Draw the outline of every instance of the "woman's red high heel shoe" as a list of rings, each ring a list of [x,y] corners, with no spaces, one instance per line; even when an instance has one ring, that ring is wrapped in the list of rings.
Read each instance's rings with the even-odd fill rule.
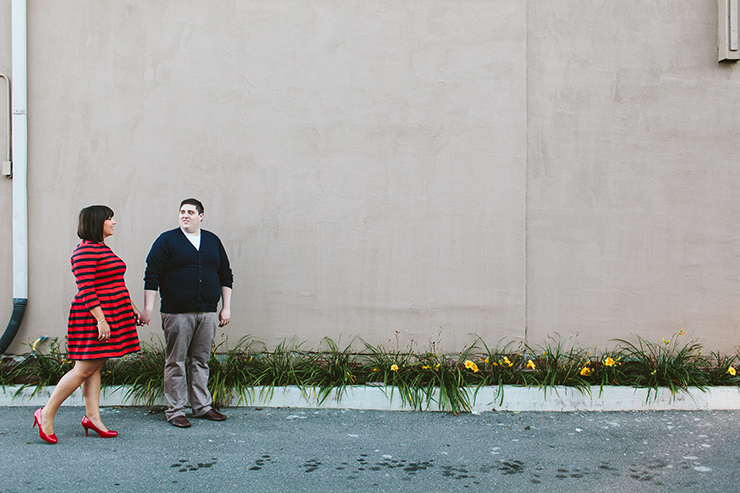
[[[43,431],[42,426],[42,408],[38,408],[34,413],[34,423],[32,428],[38,425],[40,438],[51,444],[56,444],[58,440],[55,434],[48,435]]]
[[[118,432],[114,431],[104,431],[99,429],[89,420],[87,416],[84,416],[81,423],[85,431],[86,436],[88,436],[88,430],[91,429],[97,433],[101,438],[112,438],[118,436]]]

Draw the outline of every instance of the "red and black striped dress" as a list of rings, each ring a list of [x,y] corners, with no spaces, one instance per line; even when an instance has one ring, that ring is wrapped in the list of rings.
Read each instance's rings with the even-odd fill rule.
[[[135,316],[128,292],[124,282],[125,264],[107,245],[83,240],[76,248],[71,258],[72,270],[78,286],[78,291],[71,305],[68,323],[68,354],[70,359],[81,360],[119,357],[140,350]],[[97,322],[90,310],[100,305],[111,331],[111,335],[109,341],[97,341],[98,333]]]

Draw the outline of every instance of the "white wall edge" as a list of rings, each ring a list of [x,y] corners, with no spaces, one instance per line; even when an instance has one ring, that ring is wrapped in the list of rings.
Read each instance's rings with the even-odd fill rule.
[[[740,410],[740,387],[711,387],[703,391],[695,387],[672,396],[667,387],[648,393],[648,389],[617,386],[591,388],[591,395],[570,387],[560,387],[548,388],[546,394],[542,389],[513,386],[504,386],[502,400],[495,387],[484,387],[473,397],[471,392],[472,409],[474,413],[490,411],[533,411],[556,412],[581,411],[647,411],[670,410]],[[346,393],[338,400],[334,392],[319,405],[315,393],[304,394],[298,386],[278,387],[271,392],[266,388],[255,388],[246,403],[235,398],[228,407],[271,407],[410,411],[411,407],[402,403],[398,389],[391,387],[356,386],[348,388]],[[20,386],[0,386],[0,406],[44,406],[55,387],[45,387],[33,396],[34,387],[19,390]],[[124,398],[129,386],[102,388],[100,405],[104,407],[121,406],[143,406],[142,402]],[[64,406],[83,406],[84,402],[79,388],[65,401]],[[164,397],[159,396],[154,405],[165,405]],[[440,411],[434,401],[427,411]]]

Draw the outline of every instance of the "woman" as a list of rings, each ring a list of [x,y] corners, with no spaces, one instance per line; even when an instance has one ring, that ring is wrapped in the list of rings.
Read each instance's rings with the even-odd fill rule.
[[[50,443],[57,443],[53,425],[55,415],[60,405],[81,385],[87,414],[82,419],[82,425],[87,435],[90,428],[103,438],[117,437],[117,432],[108,430],[101,420],[99,408],[100,384],[100,370],[108,358],[119,357],[140,350],[136,326],[140,321],[140,312],[131,301],[124,283],[125,264],[103,241],[112,234],[116,222],[113,218],[114,212],[106,206],[94,205],[81,210],[78,225],[78,235],[82,240],[76,248],[71,258],[72,270],[79,289],[71,305],[68,323],[68,357],[76,362],[74,367],[61,378],[45,407],[38,409],[34,414],[34,426],[38,425],[40,438]]]

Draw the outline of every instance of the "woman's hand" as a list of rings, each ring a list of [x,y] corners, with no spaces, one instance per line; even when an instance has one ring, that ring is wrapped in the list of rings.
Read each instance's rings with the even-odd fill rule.
[[[132,306],[134,313],[136,321],[136,325],[141,326],[145,325],[144,324],[141,313],[133,303],[132,302]]]
[[[106,320],[104,320],[98,323],[98,329],[99,333],[98,338],[99,341],[105,341],[109,340],[111,332],[108,324]]]

